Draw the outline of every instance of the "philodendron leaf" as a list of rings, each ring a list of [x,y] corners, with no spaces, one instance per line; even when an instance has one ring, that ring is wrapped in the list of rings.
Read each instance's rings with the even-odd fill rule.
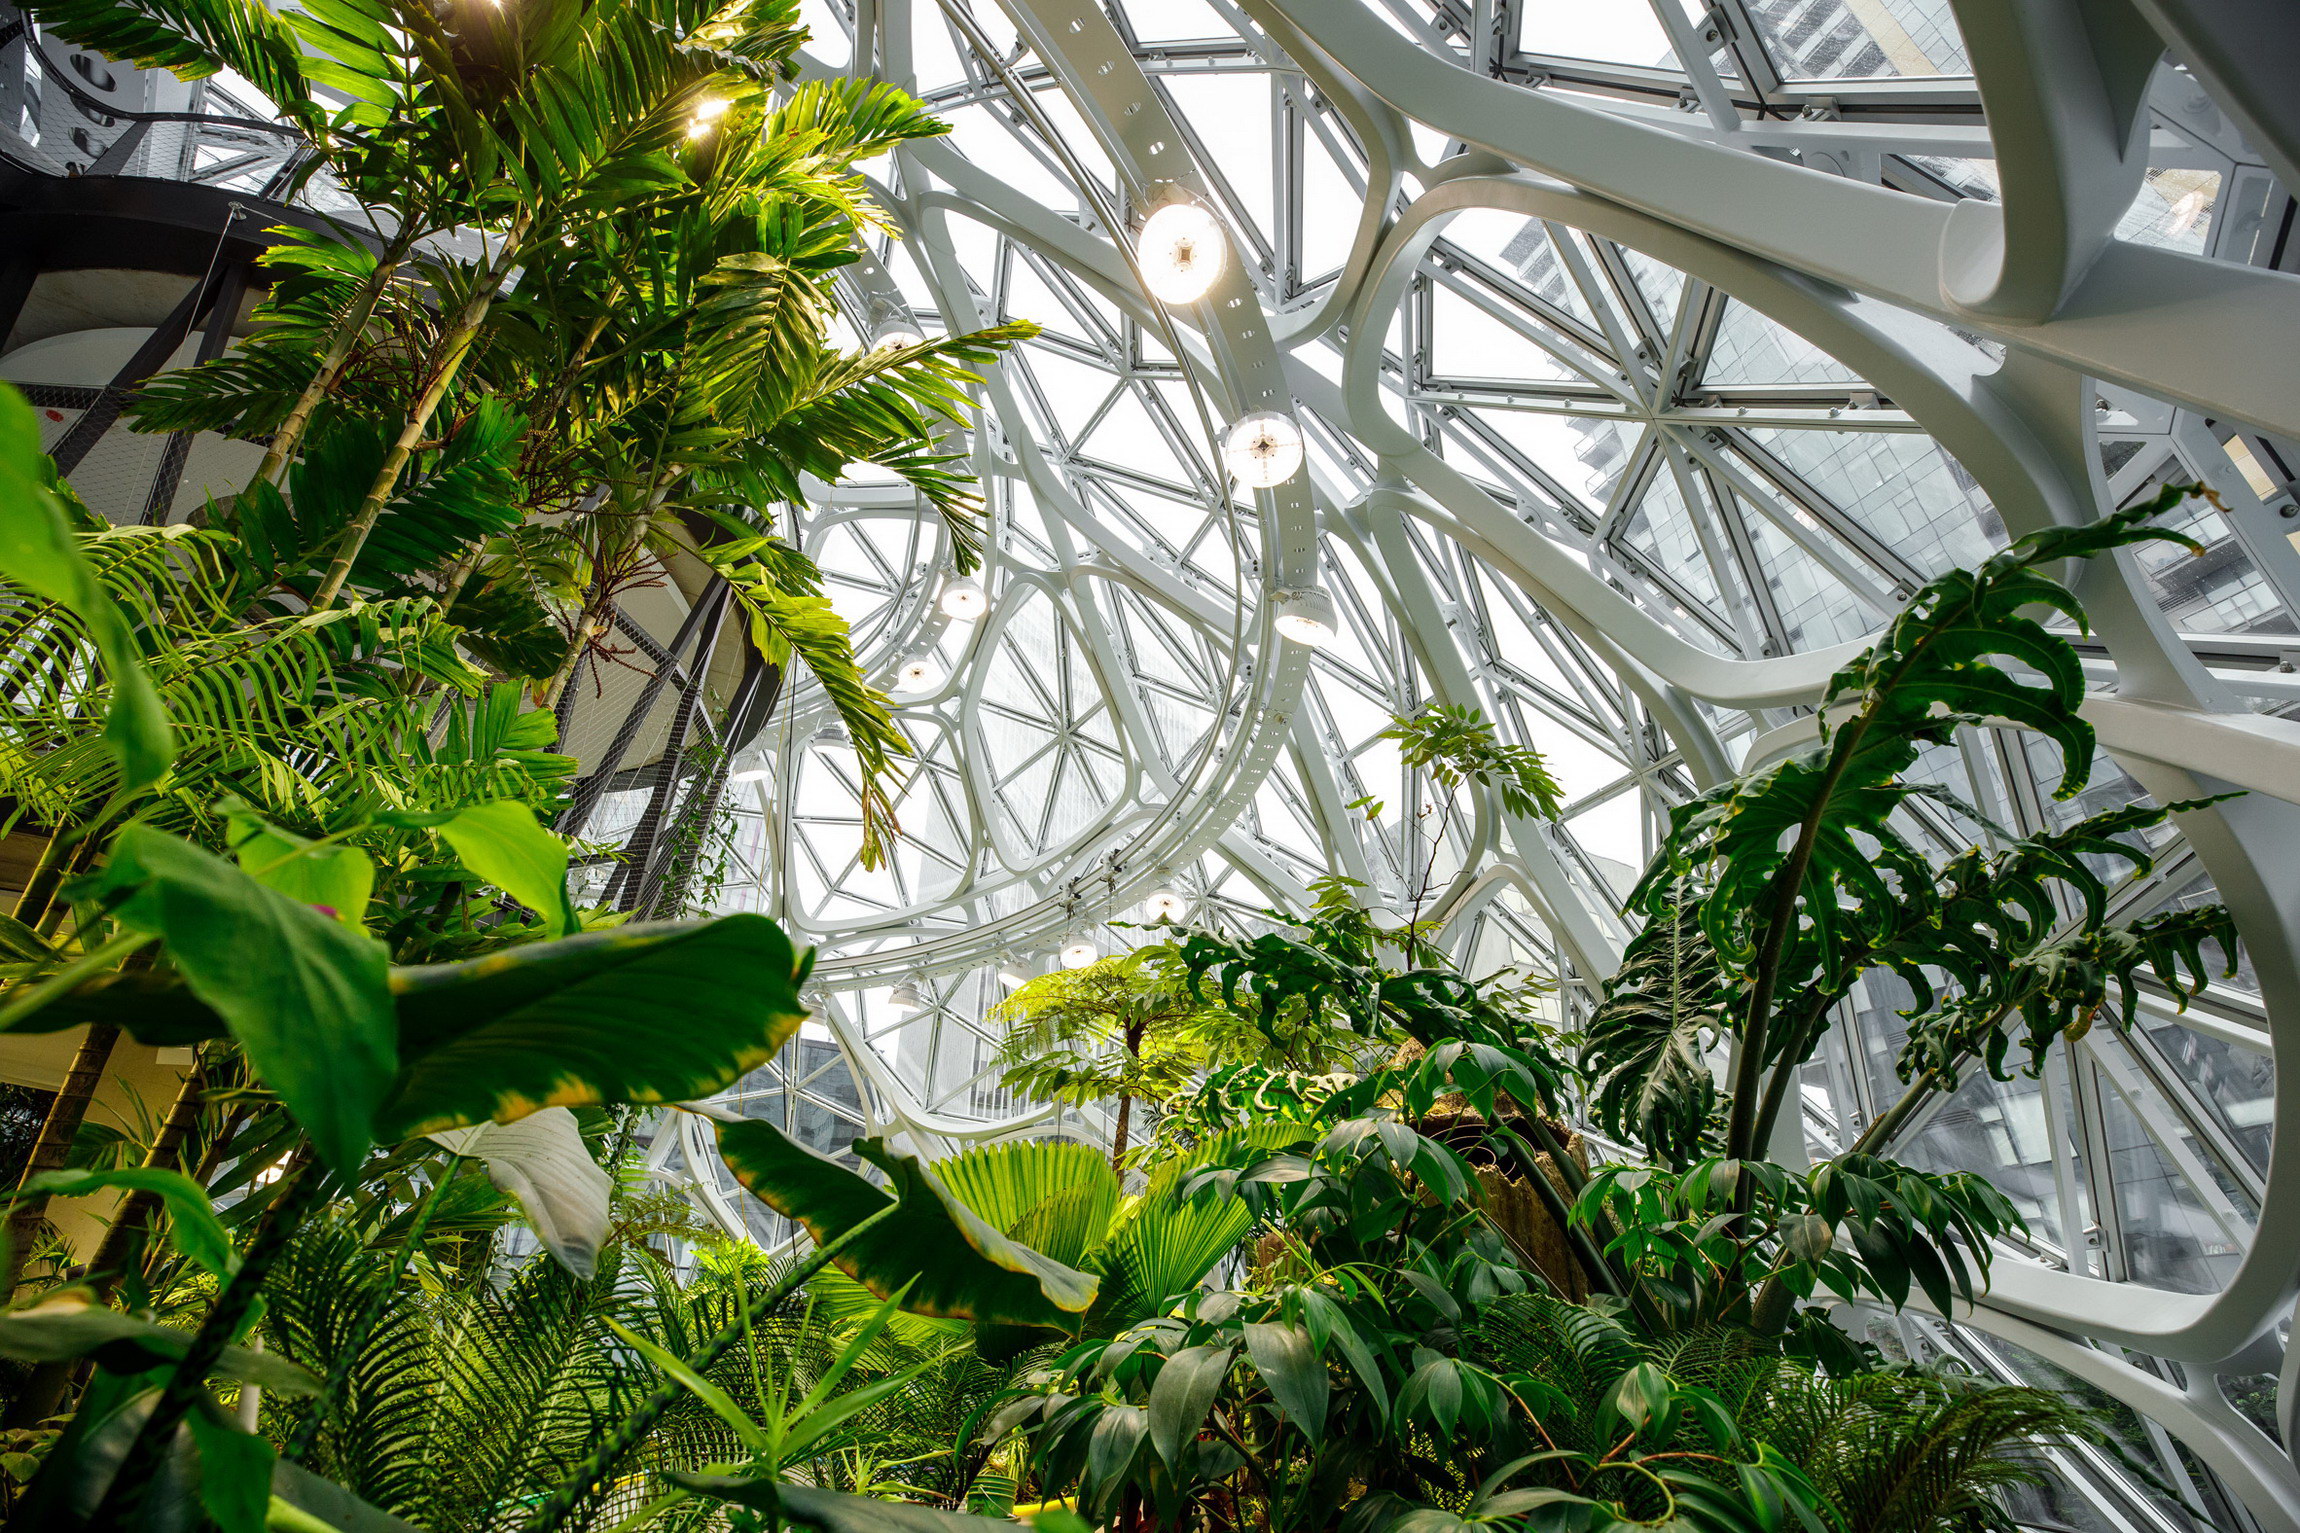
[[[121,765],[126,787],[140,787],[159,778],[173,761],[174,745],[165,705],[142,668],[127,621],[80,549],[61,500],[51,482],[53,467],[40,448],[38,423],[30,406],[14,387],[0,384],[0,575],[69,610],[79,619],[102,656],[113,692],[104,733]]]
[[[257,881],[217,856],[147,826],[132,824],[119,832],[107,864],[78,890],[79,897],[103,898],[121,924],[162,937],[168,958],[198,997],[221,1015],[258,1074],[309,1133],[324,1162],[340,1172],[357,1168],[372,1143],[376,1114],[399,1063],[385,949],[380,943]]]
[[[512,1123],[546,1106],[686,1101],[709,1096],[771,1058],[796,1031],[806,1013],[796,994],[810,955],[796,953],[781,929],[762,915],[738,914],[703,922],[632,926],[513,949],[457,964],[399,969],[391,977],[400,1023],[400,1052],[406,1063],[380,1116],[382,1132],[393,1141],[489,1121]]]
[[[271,825],[247,810],[234,810],[228,819],[231,847],[242,871],[266,886],[356,929],[362,926],[374,881],[374,863],[361,851],[344,845],[321,845]]]
[[[720,1152],[739,1182],[779,1212],[803,1224],[818,1243],[825,1243],[896,1201],[901,1209],[841,1250],[833,1262],[882,1298],[909,1286],[904,1309],[926,1315],[1074,1331],[1093,1301],[1099,1281],[1018,1244],[978,1217],[937,1181],[915,1156],[894,1154],[879,1140],[860,1141],[856,1151],[887,1172],[892,1192],[791,1139],[762,1119],[722,1119],[717,1123]]]
[[[0,1355],[33,1362],[62,1361],[88,1357],[115,1373],[136,1373],[180,1361],[188,1350],[191,1333],[86,1302],[62,1298],[0,1316]],[[305,1396],[321,1394],[320,1380],[280,1354],[228,1346],[213,1371],[215,1376],[253,1384],[280,1393]]]
[[[1162,1365],[1147,1402],[1150,1439],[1163,1461],[1178,1471],[1183,1466],[1185,1450],[1194,1445],[1236,1355],[1231,1347],[1201,1346],[1179,1350]]]
[[[225,1278],[237,1269],[238,1257],[206,1191],[182,1173],[154,1167],[127,1167],[104,1171],[72,1168],[42,1173],[23,1184],[22,1192],[75,1198],[115,1187],[150,1192],[160,1197],[170,1216],[172,1244],[185,1256],[212,1275]]]
[[[573,1113],[553,1106],[509,1124],[488,1123],[432,1133],[428,1138],[457,1154],[482,1159],[493,1185],[517,1198],[541,1242],[568,1270],[586,1281],[594,1276],[597,1254],[606,1237],[610,1215],[612,1180],[590,1153]]]
[[[1247,1323],[1242,1328],[1249,1357],[1278,1406],[1308,1440],[1315,1444],[1322,1435],[1330,1397],[1330,1380],[1325,1363],[1305,1327],[1286,1323]]]
[[[514,800],[499,800],[461,810],[437,828],[466,868],[544,917],[550,936],[563,938],[578,930],[579,920],[565,886],[569,859],[567,843],[543,826],[528,806]]]

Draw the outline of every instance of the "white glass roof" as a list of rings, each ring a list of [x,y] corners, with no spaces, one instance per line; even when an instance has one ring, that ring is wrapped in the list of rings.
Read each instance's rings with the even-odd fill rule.
[[[2265,1406],[2300,1255],[2300,1197],[2276,1197],[2274,1035],[2296,1002],[2300,764],[2293,362],[2257,330],[2296,318],[2274,150],[2244,136],[2211,79],[2157,65],[2114,205],[2062,211],[2106,252],[2053,295],[2019,289],[2026,235],[1974,242],[1965,233],[2048,196],[2030,149],[2001,163],[1949,0],[1523,0],[1132,0],[878,0],[862,37],[842,0],[816,0],[819,66],[876,68],[932,98],[953,130],[885,161],[883,191],[900,230],[854,272],[853,318],[897,304],[929,332],[1028,318],[1042,330],[991,373],[970,447],[992,504],[987,615],[954,622],[934,602],[947,562],[938,529],[889,486],[826,494],[802,528],[879,679],[922,660],[932,684],[897,696],[919,762],[897,808],[905,833],[886,869],[863,871],[850,764],[807,691],[786,698],[758,748],[773,769],[741,809],[730,905],[769,910],[822,948],[822,1046],[750,1085],[824,1144],[858,1120],[946,1143],[1044,1121],[997,1086],[980,1020],[1007,966],[1043,970],[1066,939],[1123,947],[1153,890],[1241,916],[1342,873],[1382,900],[1438,912],[1470,968],[1522,962],[1558,977],[1564,1017],[1585,1007],[1626,935],[1615,909],[1664,815],[1809,707],[1828,673],[1923,581],[2033,528],[2201,478],[2231,509],[2193,514],[2204,560],[2146,555],[2086,579],[2100,633],[2084,639],[2110,752],[2081,802],[2055,805],[2016,731],[1969,730],[1928,768],[2003,825],[2031,829],[2122,800],[2232,781],[2255,789],[2126,896],[2132,913],[2222,896],[2244,924],[2246,968],[2198,1009],[2095,1032],[2037,1081],[1970,1080],[1903,1137],[1911,1161],[1988,1171],[2030,1218],[2036,1245],[1971,1333],[1925,1332],[1983,1367],[2054,1376],[2142,1406],[2136,1446],[2194,1494],[2168,1502],[2093,1462],[2072,1463],[2072,1526],[2288,1526],[2300,1489]],[[1429,700],[1474,705],[1549,758],[1569,798],[1561,824],[1514,822],[1418,781],[1378,732]],[[1177,187],[1222,217],[1244,272],[1203,307],[1171,316],[1143,295],[1120,237]],[[1876,980],[1806,1085],[1810,1142],[1824,1148],[1893,1098],[1903,996]],[[1245,497],[1217,469],[1219,428],[1268,397],[1301,422],[1309,464],[1291,489]],[[1313,655],[1272,635],[1269,592],[1316,578],[1339,606],[1337,642]],[[1988,833],[1946,810],[1918,829],[1946,848]]]

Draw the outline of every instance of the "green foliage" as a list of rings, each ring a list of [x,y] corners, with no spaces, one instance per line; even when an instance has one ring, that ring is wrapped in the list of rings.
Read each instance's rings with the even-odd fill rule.
[[[1872,1368],[1852,1377],[1830,1377],[1739,1332],[1711,1330],[1657,1344],[1609,1318],[1533,1293],[1496,1301],[1470,1330],[1470,1349],[1522,1399],[1539,1403],[1543,1432],[1566,1453],[1532,1468],[1535,1478],[1554,1487],[1620,1495],[1648,1518],[1659,1508],[1635,1487],[1631,1466],[1592,1472],[1625,1423],[1620,1402],[1634,1377],[1637,1396],[1679,1399],[1697,1431],[1678,1467],[1724,1491],[1740,1490],[1752,1512],[1764,1504],[1739,1471],[1762,1455],[1789,1484],[1797,1486],[1823,1527],[1862,1533],[1965,1533],[2014,1527],[1999,1498],[2008,1488],[2045,1483],[2050,1474],[2039,1447],[2100,1441],[2100,1427],[2070,1398],[2047,1390],[1983,1384],[1953,1375]]]
[[[38,427],[31,408],[12,385],[0,386],[0,503],[9,509],[0,519],[0,574],[73,615],[103,659],[112,686],[103,737],[118,760],[124,788],[138,788],[161,776],[175,756],[166,707],[145,674],[126,619],[80,550],[63,488],[38,444]],[[69,694],[78,691],[68,651],[45,658],[53,665],[37,692]],[[50,621],[48,610],[28,612],[34,622]]]
[[[1426,771],[1437,784],[1450,788],[1466,783],[1493,793],[1507,813],[1524,818],[1554,820],[1562,810],[1563,791],[1537,750],[1503,743],[1481,712],[1473,708],[1432,703],[1382,732],[1379,738],[1398,742],[1404,766]]]
[[[1730,1003],[1723,973],[1698,920],[1698,902],[1686,893],[1663,913],[1650,914],[1646,926],[1628,943],[1602,1001],[1585,1026],[1580,1065],[1590,1079],[1589,1107],[1594,1124],[1620,1140],[1642,1144],[1659,1161],[1681,1165],[1695,1158],[1708,1132],[1717,1093],[1708,1054],[1729,1032],[1724,1013]]]
[[[388,955],[382,944],[244,875],[230,864],[175,837],[132,825],[115,838],[111,858],[86,890],[86,898],[102,901],[116,921],[163,940],[168,958],[194,994],[221,1016],[254,1067],[304,1125],[328,1164],[345,1173],[359,1166],[373,1142],[377,1117],[400,1062],[387,981]]]
[[[1236,1145],[1225,1141],[1159,1166],[1140,1195],[1125,1197],[1109,1160],[1091,1146],[1059,1141],[1020,1141],[978,1147],[935,1163],[934,1174],[960,1201],[1009,1238],[1100,1279],[1100,1287],[1081,1324],[1085,1335],[1107,1335],[1153,1316],[1199,1282],[1233,1251],[1254,1221],[1244,1202],[1192,1199],[1182,1193],[1182,1183],[1194,1166]],[[1053,1338],[1019,1327],[977,1327],[977,1343],[986,1356],[1004,1357]]]
[[[1799,1174],[1767,1162],[1701,1161],[1680,1173],[1614,1164],[1593,1172],[1572,1211],[1578,1223],[1615,1232],[1606,1250],[1629,1266],[1641,1297],[1664,1306],[1674,1326],[1752,1322],[1749,1306],[1759,1285],[1776,1280],[1791,1297],[1809,1298],[1821,1284],[1845,1296],[1872,1294],[1896,1309],[1906,1305],[1913,1286],[1945,1317],[1984,1287],[1997,1237],[2027,1229],[2016,1210],[1985,1178],[1969,1173],[1932,1174],[1868,1155],[1850,1152]]]
[[[2080,527],[2057,527],[2025,537],[1971,571],[1953,571],[1924,586],[1876,643],[1832,679],[1822,704],[1818,745],[1745,774],[1672,811],[1669,835],[1629,901],[1632,909],[1673,933],[1650,944],[1690,960],[1701,989],[1728,998],[1738,1057],[1723,1154],[1741,1160],[1754,1154],[1826,1025],[1826,1012],[1865,968],[1886,963],[1932,995],[1925,968],[1947,972],[1964,998],[1950,1029],[1980,1040],[2007,1009],[2022,1009],[2039,1041],[2090,1019],[2105,977],[2128,978],[2144,955],[2168,972],[2165,954],[2205,932],[2227,939],[2231,929],[2207,916],[2167,930],[2166,945],[2107,940],[2103,888],[2081,857],[2108,851],[2146,869],[2147,852],[2123,838],[2191,805],[2116,811],[2061,833],[2027,837],[1992,855],[1976,850],[1937,869],[1897,822],[1906,805],[1943,791],[1911,773],[1924,746],[1950,744],[1958,727],[2002,720],[2043,734],[2061,753],[2063,799],[2089,780],[2095,738],[2078,713],[2084,679],[2073,647],[2028,614],[2055,611],[2083,628],[2082,607],[2048,570],[2065,561],[2149,541],[2194,542],[2149,524],[2193,492],[2175,485],[2151,501]],[[1688,1008],[1634,997],[1654,982],[1654,967],[1640,964],[1614,983],[1605,1033],[1586,1062],[1603,1080],[1609,1112],[1635,1102],[1666,1130],[1666,1152],[1688,1155],[1705,1096],[1688,1067],[1678,1023],[1699,1028],[1700,997]],[[2054,931],[2051,881],[2079,895],[2085,914],[2074,930],[2083,953],[2039,957]]]
[[[796,1142],[762,1119],[720,1119],[716,1125],[722,1155],[739,1182],[778,1212],[802,1225],[820,1246],[857,1230],[874,1216],[894,1211],[840,1249],[836,1265],[882,1298],[902,1293],[906,1308],[925,1315],[1073,1331],[1096,1297],[1098,1280],[1017,1243],[966,1206],[913,1156],[892,1152],[879,1140],[858,1141],[857,1152],[888,1175],[892,1195],[839,1163]]]
[[[44,29],[92,51],[145,68],[168,68],[185,80],[208,78],[226,70],[237,73],[309,129],[325,119],[311,100],[310,82],[291,22],[257,0],[40,0],[25,9]]]

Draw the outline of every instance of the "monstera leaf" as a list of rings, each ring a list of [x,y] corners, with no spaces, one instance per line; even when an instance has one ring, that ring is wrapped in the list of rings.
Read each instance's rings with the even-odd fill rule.
[[[1652,920],[1625,949],[1622,962],[1586,1028],[1582,1064],[1593,1080],[1590,1109],[1599,1128],[1619,1139],[1643,1143],[1651,1154],[1673,1164],[1684,1164],[1699,1154],[1701,1137],[1718,1093],[1707,1055],[1712,1042],[1727,1031],[1721,1011],[1727,994],[1719,966],[1699,923],[1695,899],[1685,894],[1669,915]]]
[[[717,1126],[721,1154],[739,1182],[772,1208],[803,1225],[818,1244],[829,1242],[894,1204],[898,1210],[840,1250],[834,1264],[883,1298],[907,1287],[904,1308],[931,1316],[1075,1331],[1094,1301],[1099,1281],[1015,1242],[965,1206],[912,1155],[894,1153],[879,1139],[857,1142],[856,1151],[888,1174],[891,1193],[837,1162],[792,1140],[770,1124],[756,1119],[720,1119]]]

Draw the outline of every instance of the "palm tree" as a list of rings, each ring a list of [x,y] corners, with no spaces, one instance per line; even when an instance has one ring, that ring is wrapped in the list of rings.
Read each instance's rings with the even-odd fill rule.
[[[598,0],[569,14],[554,6],[435,10],[421,0],[357,0],[282,19],[248,0],[53,0],[37,14],[59,36],[193,76],[232,67],[274,95],[365,209],[381,253],[354,239],[292,239],[271,254],[276,282],[258,333],[237,355],[155,381],[133,412],[137,430],[224,432],[267,443],[257,482],[208,517],[270,556],[276,604],[318,611],[361,596],[430,597],[461,630],[467,652],[551,699],[604,633],[614,596],[670,559],[698,558],[728,582],[768,663],[807,666],[854,737],[862,775],[866,865],[877,865],[893,827],[888,781],[909,746],[862,675],[812,564],[779,540],[764,508],[803,498],[802,476],[834,482],[863,460],[894,470],[946,519],[960,570],[977,559],[980,503],[941,442],[966,409],[973,371],[1028,327],[936,338],[919,346],[844,354],[827,344],[837,270],[852,260],[855,235],[880,221],[853,166],[902,141],[945,131],[913,97],[884,84],[847,80],[785,85],[801,37],[796,1]],[[424,247],[421,237],[452,226],[477,233],[483,253],[469,260]],[[316,102],[318,84],[351,94],[356,105],[331,114]]]
[[[1182,980],[1161,971],[1152,948],[1031,979],[991,1009],[990,1019],[1008,1028],[997,1049],[1003,1084],[1034,1098],[1080,1104],[1116,1100],[1110,1165],[1121,1168],[1129,1140],[1133,1105],[1137,1098],[1164,1104],[1190,1089],[1211,1058],[1211,1036],[1239,1032],[1228,1008],[1200,1000]]]

